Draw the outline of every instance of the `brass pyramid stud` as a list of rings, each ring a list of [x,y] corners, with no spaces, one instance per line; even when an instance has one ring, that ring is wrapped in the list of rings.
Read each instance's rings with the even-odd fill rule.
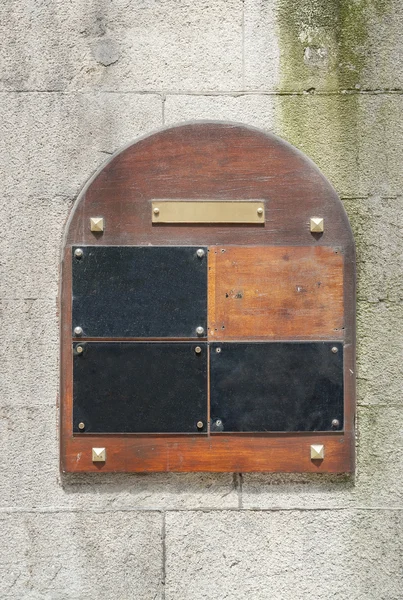
[[[93,447],[92,450],[92,462],[106,462],[106,448],[97,448]]]
[[[92,232],[103,232],[104,230],[104,219],[101,217],[94,217],[90,218],[90,228]]]
[[[324,230],[324,219],[319,217],[311,217],[310,220],[310,231],[314,233],[322,233]]]
[[[311,460],[323,460],[324,458],[324,445],[312,445],[310,446]]]

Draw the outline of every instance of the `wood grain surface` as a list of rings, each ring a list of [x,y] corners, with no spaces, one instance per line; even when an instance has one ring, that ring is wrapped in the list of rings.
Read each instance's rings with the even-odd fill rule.
[[[61,390],[60,395],[61,423],[60,438],[62,471],[69,472],[231,471],[344,472],[354,471],[355,359],[355,253],[353,237],[344,208],[334,189],[311,161],[296,149],[275,136],[253,128],[230,123],[198,122],[165,129],[139,140],[116,155],[92,178],[76,201],[66,229],[60,293],[61,330]],[[237,330],[254,339],[273,339],[277,336],[293,339],[336,338],[344,344],[345,427],[343,432],[300,434],[257,434],[156,435],[136,434],[93,436],[89,434],[72,434],[73,399],[71,317],[71,246],[86,245],[196,245],[213,247],[211,267],[216,262],[217,273],[209,278],[209,310],[218,329],[224,323],[227,339]],[[159,198],[198,200],[264,199],[265,205],[265,226],[243,225],[153,225],[151,221],[151,201]],[[261,337],[260,326],[247,319],[247,311],[256,309],[258,294],[248,293],[240,310],[235,297],[223,304],[221,290],[238,292],[236,282],[251,286],[252,280],[248,275],[247,259],[243,258],[243,280],[235,278],[236,269],[228,263],[229,273],[225,274],[225,262],[230,255],[219,251],[233,246],[264,247],[265,266],[256,266],[256,258],[252,260],[265,294],[271,281],[282,289],[272,294],[279,323]],[[325,445],[325,459],[319,463],[309,460],[309,448],[312,443]],[[324,217],[324,234],[311,234],[308,223],[312,216]],[[89,219],[95,216],[104,217],[105,229],[102,234],[90,232]],[[106,447],[106,463],[92,463],[91,447]],[[316,280],[325,280],[331,299],[325,297],[313,287]],[[299,264],[298,276],[284,257],[283,247]],[[234,260],[245,252],[244,248],[232,249]],[[286,310],[295,312],[288,325]],[[343,271],[343,301],[339,288]],[[310,316],[303,319],[304,302]],[[270,302],[267,295],[264,310],[268,311]],[[269,256],[277,258],[269,266]],[[306,292],[295,290],[300,285]]]
[[[215,340],[272,339],[281,340],[342,339],[344,326],[343,293],[343,257],[340,250],[322,246],[314,247],[293,246],[275,247],[263,247],[227,246],[209,248],[209,339]]]

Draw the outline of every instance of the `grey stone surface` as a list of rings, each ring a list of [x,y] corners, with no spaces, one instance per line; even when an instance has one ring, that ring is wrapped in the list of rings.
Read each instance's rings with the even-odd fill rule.
[[[402,303],[394,304],[387,301],[376,303],[359,302],[358,308],[357,331],[358,335],[357,354],[358,400],[359,405],[376,404],[387,407],[392,406],[402,406],[403,400],[403,367],[402,363],[403,345],[401,327],[403,316],[403,308]]]
[[[274,128],[276,102],[274,96],[240,94],[231,96],[209,95],[192,96],[186,95],[168,95],[165,102],[164,116],[166,125],[171,125],[181,121],[189,121],[201,119],[214,120],[224,120],[244,123],[270,130]]]
[[[32,312],[36,300],[53,300],[53,311],[46,319],[43,308],[37,310],[37,317],[41,316],[48,321],[50,330],[56,317],[56,299],[58,292],[58,278],[54,275],[60,272],[61,250],[64,228],[73,203],[70,197],[59,196],[50,198],[8,194],[3,196],[0,208],[0,219],[7,233],[7,237],[0,240],[0,298],[2,298],[4,312],[4,333],[15,336],[16,330],[23,324],[18,322],[18,315],[21,319],[25,310],[21,303],[13,304],[16,300],[29,300],[33,306],[29,310],[30,317],[35,318]],[[27,331],[25,327],[21,332],[24,336]],[[31,335],[39,332],[32,329]]]
[[[374,303],[379,301],[389,303],[401,303],[403,299],[403,196],[399,195],[395,197],[385,198],[374,196],[364,199],[357,199],[345,200],[344,204],[352,227],[357,247],[357,265],[358,285],[357,296],[359,301]]]
[[[73,513],[28,513],[0,514],[0,533],[2,541],[0,552],[0,597],[6,599],[17,598],[27,600],[74,600],[85,598],[92,600],[103,598],[154,600],[162,598],[161,582],[162,574],[162,516],[157,512],[129,513],[116,511],[112,512],[101,512],[97,514],[87,512]]]
[[[36,299],[28,296],[25,300],[11,297],[0,298],[0,316],[2,324],[2,341],[0,345],[0,363],[2,367],[2,376],[0,380],[0,406],[33,408],[39,406],[54,407],[58,395],[59,361],[58,353],[59,337],[58,310],[56,297]]]
[[[162,101],[160,96],[144,94],[110,94],[104,93],[82,94],[30,93],[9,93],[1,95],[0,118],[0,157],[3,173],[0,184],[2,196],[13,197],[17,206],[4,205],[4,209],[12,214],[13,210],[19,210],[19,202],[31,202],[33,209],[38,198],[66,197],[73,199],[92,173],[114,152],[140,135],[161,126]],[[38,231],[43,215],[38,210],[30,224],[31,232]]]
[[[278,8],[276,0],[264,2],[257,0],[244,0],[244,41],[245,89],[260,90],[275,90],[279,88],[281,75],[280,68],[280,54],[281,50],[278,35],[277,12]]]
[[[398,116],[402,106],[402,95],[380,95],[362,94],[327,96],[306,94],[302,96],[278,96],[277,132],[312,158],[319,167],[330,180],[340,195],[344,197],[357,198],[374,195],[388,197],[395,196],[401,193],[402,181],[402,173],[398,166],[402,156],[403,125]]]
[[[401,565],[403,512],[399,511],[367,511],[343,510],[339,511],[309,511],[247,512],[168,513],[166,521],[166,600],[190,600],[221,598],[236,600],[246,598],[284,600],[291,598],[305,599],[313,597],[325,600],[347,598],[358,600],[397,600],[401,598],[402,580],[400,572]]]
[[[342,0],[313,1],[276,0],[264,2],[260,0],[245,0],[245,89],[271,90],[275,89],[288,92],[302,91],[312,89],[323,92],[347,89],[356,89],[360,90],[401,89],[403,84],[403,68],[401,58],[400,37],[403,21],[403,8],[400,0],[385,0],[369,2],[350,2]]]
[[[402,40],[403,4],[398,0],[363,1],[223,0],[192,2],[185,0],[70,0],[24,0],[0,5],[0,190],[0,307],[1,329],[0,360],[0,597],[7,600],[192,599],[334,599],[397,600],[402,598],[403,363],[402,125]],[[93,172],[120,147],[162,125],[197,119],[235,120],[271,130],[290,141],[314,160],[342,196],[356,238],[358,279],[357,362],[357,475],[233,474],[120,474],[64,475],[59,472],[58,408],[59,364],[58,282],[63,229],[75,197]]]
[[[197,2],[170,0],[119,0],[112,2],[105,0],[93,0],[84,3],[80,0],[37,3],[33,0],[22,3],[2,3],[0,21],[3,25],[0,31],[4,49],[2,61],[1,89],[7,90],[78,91],[95,89],[117,91],[176,89],[240,89],[242,84],[242,3],[238,0],[221,0]]]

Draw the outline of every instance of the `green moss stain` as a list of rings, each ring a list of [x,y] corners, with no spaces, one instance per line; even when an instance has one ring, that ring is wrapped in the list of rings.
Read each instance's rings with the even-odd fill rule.
[[[279,0],[277,16],[279,27],[281,54],[281,90],[286,91],[294,91],[300,89],[352,89],[361,84],[361,79],[369,49],[369,23],[384,17],[390,6],[390,0]]]
[[[377,43],[370,39],[369,24],[383,17],[390,7],[390,0],[279,0],[277,18],[280,43],[280,90],[284,95],[279,96],[279,110],[280,132],[283,136],[313,159],[342,194],[349,195],[356,193],[359,188],[358,153],[359,96],[356,92],[361,88],[367,57],[372,43]],[[293,96],[289,93],[304,91],[306,96]],[[337,94],[327,95],[328,91]],[[315,94],[322,91],[323,95]]]

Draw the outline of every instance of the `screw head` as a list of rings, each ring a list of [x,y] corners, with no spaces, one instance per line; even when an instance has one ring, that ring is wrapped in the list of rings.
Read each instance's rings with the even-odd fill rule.
[[[216,353],[221,353],[221,347],[217,347],[216,349]]]
[[[76,336],[81,336],[83,332],[83,329],[79,326],[78,326],[74,328],[74,332]]]
[[[262,216],[264,211],[263,212],[263,207],[262,209],[261,207],[257,209],[257,214],[260,216]]]
[[[197,335],[202,336],[204,333],[204,328],[200,326],[199,325],[196,329],[196,331]]]
[[[154,215],[159,215],[160,211],[161,210],[157,207],[156,206],[153,210]]]
[[[205,251],[201,248],[199,249],[198,249],[196,253],[199,258],[203,258],[205,254]]]
[[[215,426],[221,427],[222,425],[222,421],[219,419],[217,419],[215,423],[217,425]]]
[[[338,353],[338,348],[334,346],[334,348],[333,346],[331,350],[334,354]]]
[[[198,421],[197,423],[197,427],[198,429],[202,429],[204,425],[204,424],[202,421]]]
[[[85,424],[84,422],[80,422],[78,425],[78,427],[81,431],[82,430],[85,428]]]
[[[83,347],[79,345],[77,346],[76,347],[76,352],[79,354],[83,353]]]
[[[83,255],[83,250],[81,248],[77,248],[74,253],[75,257],[77,258],[81,258]]]
[[[332,426],[332,427],[336,428],[340,426],[340,423],[338,419],[333,419],[331,424]]]
[[[202,350],[200,346],[196,346],[195,348],[195,352],[196,354],[200,354],[202,351]]]

